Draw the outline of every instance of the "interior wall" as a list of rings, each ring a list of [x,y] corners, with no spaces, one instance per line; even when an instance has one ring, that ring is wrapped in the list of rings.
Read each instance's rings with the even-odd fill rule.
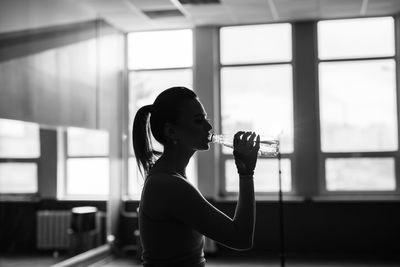
[[[123,34],[101,20],[31,31],[24,31],[4,34],[0,35],[0,81],[0,118],[28,121],[50,126],[72,126],[88,128],[100,128],[111,129],[110,124],[116,123],[115,117],[118,116],[116,109],[118,102],[117,93],[121,89],[120,74],[123,69]]]
[[[117,210],[120,203],[121,155],[120,121],[121,115],[122,73],[124,69],[124,34],[103,21],[98,20],[75,24],[0,34],[0,118],[19,120],[37,123],[44,127],[41,131],[41,157],[38,162],[38,179],[39,191],[36,198],[29,201],[0,201],[0,251],[7,252],[34,251],[36,239],[36,211],[42,209],[68,209],[81,205],[92,205],[98,207],[100,211]],[[70,126],[105,130],[109,132],[110,184],[110,201],[60,201],[56,199],[57,181],[57,127],[72,127]],[[119,216],[107,217],[107,235],[116,233],[116,220]]]

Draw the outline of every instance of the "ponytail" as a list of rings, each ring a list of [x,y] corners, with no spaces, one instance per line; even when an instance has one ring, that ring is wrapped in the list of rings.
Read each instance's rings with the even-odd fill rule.
[[[151,132],[149,122],[149,116],[152,109],[152,105],[147,105],[140,108],[137,112],[133,123],[132,136],[133,147],[136,158],[137,164],[141,173],[144,178],[148,173],[155,161],[160,152],[154,151],[152,147]]]
[[[154,150],[152,144],[152,135],[161,145],[165,146],[168,145],[168,141],[163,131],[165,123],[169,123],[178,124],[178,119],[183,110],[184,105],[191,99],[196,99],[197,95],[191,90],[185,87],[171,87],[159,94],[152,105],[148,105],[141,107],[137,112],[133,124],[132,135],[133,147],[137,163],[142,176],[146,177],[152,166],[162,153]]]

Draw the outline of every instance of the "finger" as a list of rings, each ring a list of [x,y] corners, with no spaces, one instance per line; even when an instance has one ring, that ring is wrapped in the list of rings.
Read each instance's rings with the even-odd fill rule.
[[[255,145],[254,138],[255,140],[256,136],[255,132],[253,132],[250,137],[249,140],[249,144],[250,148],[253,148]]]
[[[244,131],[238,131],[234,136],[234,141],[233,139],[234,146],[237,146],[238,145],[240,141],[240,137],[244,134]]]
[[[255,143],[254,150],[258,152],[258,151],[260,147],[260,135],[257,135],[257,138]]]
[[[252,132],[245,132],[242,137],[242,139],[243,143],[247,143],[250,136],[251,136]]]
[[[252,149],[254,145],[252,141],[250,140],[252,135],[254,134],[251,132],[246,132],[243,136],[242,143],[244,148],[250,150]]]

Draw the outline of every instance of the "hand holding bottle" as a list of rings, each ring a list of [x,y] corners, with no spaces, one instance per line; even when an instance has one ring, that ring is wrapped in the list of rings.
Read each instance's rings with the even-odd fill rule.
[[[255,134],[254,132],[246,132],[240,131],[235,134],[233,142],[234,151],[233,152],[234,157],[236,166],[239,174],[242,175],[254,175],[254,170],[256,166],[258,151],[260,147],[260,136]]]

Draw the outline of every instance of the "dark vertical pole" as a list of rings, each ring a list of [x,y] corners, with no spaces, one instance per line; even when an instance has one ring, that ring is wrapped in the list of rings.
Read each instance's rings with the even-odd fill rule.
[[[279,150],[278,157],[278,168],[279,188],[279,217],[280,237],[280,261],[281,267],[285,267],[285,241],[284,226],[284,222],[283,201],[282,187],[281,166],[281,154]]]
[[[395,28],[395,53],[396,75],[396,87],[397,101],[396,105],[397,109],[397,122],[398,140],[400,140],[400,101],[400,61],[400,14],[398,14],[394,16]],[[395,164],[396,184],[399,185],[400,183],[400,154],[396,153],[395,160]],[[400,194],[400,189],[398,185],[396,189],[396,190],[398,194],[399,192]],[[397,151],[398,152],[399,152],[399,147]]]

